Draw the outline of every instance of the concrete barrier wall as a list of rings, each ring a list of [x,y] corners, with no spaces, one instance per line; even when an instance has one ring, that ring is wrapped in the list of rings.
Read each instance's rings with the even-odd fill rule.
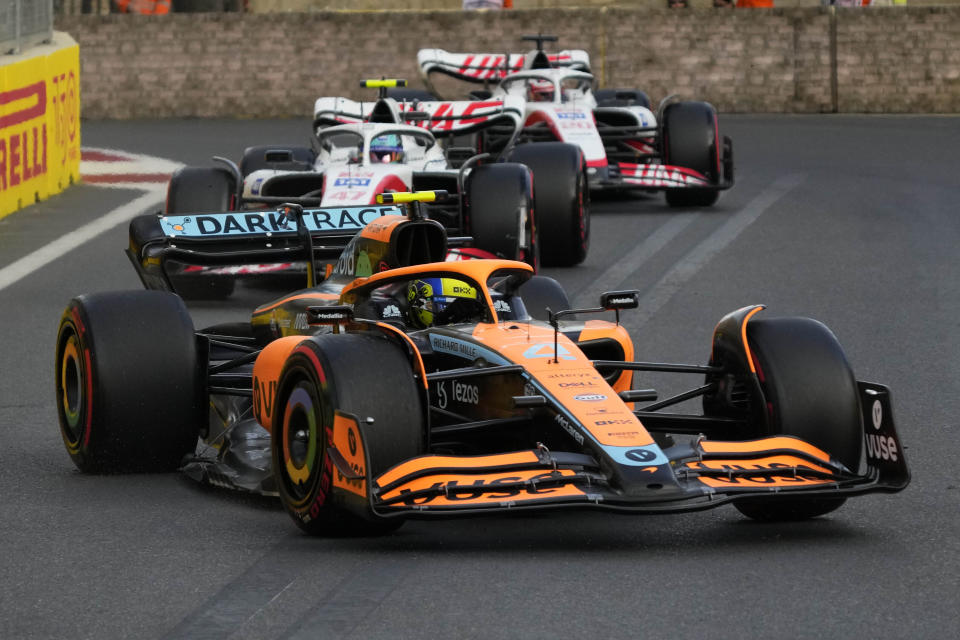
[[[367,96],[356,87],[361,77],[403,76],[417,84],[416,50],[430,45],[454,51],[500,52],[524,50],[518,35],[542,30],[559,36],[561,47],[589,50],[601,86],[644,88],[654,101],[673,93],[710,100],[723,112],[815,113],[819,112],[960,113],[960,7],[894,7],[871,9],[651,10],[628,8],[593,8],[483,12],[442,11],[273,13],[269,14],[185,14],[155,17],[125,15],[60,17],[57,28],[70,32],[80,44],[85,118],[241,117],[307,116],[318,95]]]
[[[80,62],[78,46],[67,34],[55,32],[51,44],[32,47],[20,55],[0,56],[0,217],[62,191],[79,178],[80,140],[79,68]]]

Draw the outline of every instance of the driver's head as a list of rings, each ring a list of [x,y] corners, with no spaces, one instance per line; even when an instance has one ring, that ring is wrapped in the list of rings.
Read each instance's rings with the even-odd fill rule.
[[[407,287],[408,317],[411,325],[420,328],[426,328],[445,322],[445,311],[452,304],[460,299],[477,299],[477,289],[464,282],[454,278],[424,278],[411,281]]]
[[[534,102],[552,102],[554,99],[554,86],[550,81],[544,80],[531,80],[528,86],[528,100]]]
[[[399,136],[395,134],[387,134],[372,138],[370,145],[370,160],[374,163],[383,163],[402,162],[404,154],[402,143]]]

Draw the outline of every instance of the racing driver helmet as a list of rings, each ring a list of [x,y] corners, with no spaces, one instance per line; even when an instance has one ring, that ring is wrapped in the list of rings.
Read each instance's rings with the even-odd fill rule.
[[[424,278],[411,281],[407,288],[408,318],[411,325],[421,329],[430,327],[437,323],[444,324],[461,319],[450,316],[450,307],[459,300],[477,300],[477,289],[456,278]],[[471,312],[476,309],[472,305],[465,310]]]
[[[548,80],[532,79],[528,82],[527,89],[527,100],[533,102],[552,102],[554,99],[554,84]]]
[[[404,153],[402,142],[397,134],[387,134],[372,138],[370,146],[370,160],[374,163],[394,163],[403,161]]]

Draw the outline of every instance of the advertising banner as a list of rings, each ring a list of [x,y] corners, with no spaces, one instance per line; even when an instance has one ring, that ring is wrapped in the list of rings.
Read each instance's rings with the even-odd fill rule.
[[[0,217],[59,192],[79,179],[80,144],[79,47],[68,35],[56,32],[53,44],[31,48],[23,55],[9,57],[10,61],[0,65]]]

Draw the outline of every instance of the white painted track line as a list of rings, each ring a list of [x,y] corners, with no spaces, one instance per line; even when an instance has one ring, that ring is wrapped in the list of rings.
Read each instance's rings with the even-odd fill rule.
[[[0,292],[6,288],[108,230],[126,222],[147,208],[161,206],[165,200],[166,185],[156,185],[137,198],[109,212],[103,216],[61,237],[5,267],[0,270]]]
[[[779,179],[762,192],[712,234],[695,247],[672,267],[641,299],[639,307],[631,318],[631,326],[642,326],[668,302],[676,292],[702,268],[728,246],[746,229],[779,200],[804,181],[805,176],[801,174],[790,174]]]

